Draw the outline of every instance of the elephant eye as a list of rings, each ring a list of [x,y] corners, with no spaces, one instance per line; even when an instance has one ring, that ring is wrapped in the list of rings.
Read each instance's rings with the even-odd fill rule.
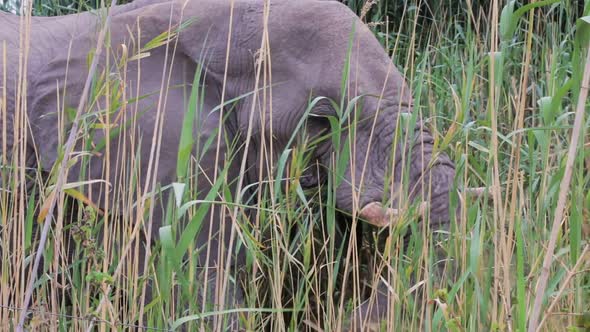
[[[313,137],[321,134],[330,129],[331,125],[330,124],[330,120],[326,117],[324,116],[310,115],[307,120],[307,130],[310,135],[310,137]]]
[[[318,100],[311,111],[311,116],[322,117],[337,116],[337,113],[333,106],[331,101],[327,98],[323,98],[319,100]]]
[[[307,189],[311,188],[316,187],[325,180],[326,176],[325,171],[321,166],[316,163],[307,166],[303,173],[299,179],[299,182],[303,189]]]
[[[329,117],[337,117],[337,114],[333,107],[331,103],[328,99],[320,99],[314,106],[309,115],[307,120],[309,133],[315,135],[322,134],[324,131],[332,129],[331,128]]]
[[[299,182],[302,188],[306,189],[314,187],[318,185],[318,181],[317,177],[312,174],[304,174],[300,177]]]

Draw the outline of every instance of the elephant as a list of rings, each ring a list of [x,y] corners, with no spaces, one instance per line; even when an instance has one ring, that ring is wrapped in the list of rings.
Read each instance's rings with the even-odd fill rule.
[[[200,174],[195,181],[203,200],[221,173],[234,191],[244,202],[257,199],[251,189],[275,177],[278,160],[302,141],[292,137],[302,123],[306,137],[338,136],[350,142],[347,164],[334,191],[336,208],[375,227],[390,227],[412,202],[422,202],[423,219],[432,226],[448,224],[450,217],[449,199],[456,168],[448,155],[435,151],[433,137],[426,123],[415,113],[412,93],[404,78],[374,35],[346,5],[330,0],[268,1],[236,0],[139,0],[112,8],[107,52],[99,59],[99,73],[117,77],[124,87],[114,86],[112,95],[125,95],[127,102],[122,102],[102,96],[89,103],[86,119],[107,119],[119,125],[118,136],[109,132],[115,125],[102,123],[93,127],[93,135],[85,144],[77,143],[68,172],[68,181],[74,182],[84,175],[87,197],[100,209],[109,208],[120,213],[138,213],[133,208],[119,203],[126,192],[118,192],[125,169],[120,163],[134,163],[137,188],[146,189],[134,199],[146,201],[158,185],[165,186],[178,181],[179,155],[184,116],[191,105],[191,90],[198,78],[199,106],[191,147]],[[89,54],[94,47],[103,20],[97,11],[59,17],[32,17],[27,43],[21,43],[19,37],[24,35],[17,16],[0,12],[0,54],[6,51],[6,62],[0,61],[0,78],[5,77],[4,95],[0,128],[7,128],[1,154],[10,163],[18,146],[25,146],[19,153],[28,166],[49,173],[59,159],[65,136],[62,129],[69,109],[78,106],[88,71]],[[200,257],[201,265],[210,269],[213,282],[218,281],[224,270],[222,248],[232,248],[238,236],[232,215],[212,206],[194,242],[209,247]],[[309,166],[298,181],[305,188],[317,187],[333,174],[331,167],[338,150],[331,139],[319,139],[310,154]],[[165,197],[151,203],[151,218],[143,223],[145,236],[157,240],[165,213]],[[238,306],[241,299],[237,288],[235,297],[226,301],[218,294],[212,296],[214,302],[226,302],[227,307]],[[17,114],[26,114],[28,131],[25,135],[19,134],[15,124],[23,124]],[[350,125],[335,134],[330,123],[335,118]],[[25,51],[28,44],[27,67],[19,67],[19,54]],[[239,264],[244,261],[243,244],[232,259]],[[26,85],[19,85],[19,74],[26,79]],[[338,110],[338,100],[346,106]],[[117,61],[127,59],[124,67]]]

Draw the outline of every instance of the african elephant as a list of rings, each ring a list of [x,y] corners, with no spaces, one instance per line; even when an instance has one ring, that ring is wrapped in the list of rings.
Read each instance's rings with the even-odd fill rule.
[[[412,114],[412,95],[402,76],[370,30],[345,6],[335,1],[306,0],[296,1],[271,0],[268,17],[262,1],[237,0],[139,1],[112,9],[109,51],[115,55],[101,58],[98,72],[116,76],[126,85],[117,91],[131,101],[116,106],[110,117],[123,128],[115,138],[108,134],[108,123],[95,128],[92,140],[94,144],[76,146],[76,160],[86,158],[85,179],[105,181],[87,183],[88,196],[99,207],[109,206],[120,213],[132,213],[133,208],[118,205],[123,167],[118,162],[136,163],[138,188],[146,189],[137,196],[140,201],[159,184],[165,186],[177,180],[177,163],[183,118],[190,102],[190,90],[197,72],[203,94],[199,100],[194,151],[199,151],[197,184],[204,197],[226,164],[225,177],[244,201],[252,198],[245,189],[272,178],[276,163],[284,151],[297,145],[292,137],[303,117],[307,137],[317,137],[331,133],[329,118],[342,118],[332,101],[350,100],[359,95],[357,107],[350,107],[349,119],[355,119],[354,138],[347,129],[341,133],[343,141],[351,138],[350,158],[334,195],[338,209],[381,227],[389,225],[413,201],[427,201],[427,218],[432,225],[449,221],[449,195],[454,177],[454,167],[447,155],[433,152],[434,139],[421,119],[405,129],[401,118]],[[20,144],[26,138],[27,165],[49,172],[58,159],[58,147],[63,145],[65,134],[55,130],[64,124],[68,107],[77,107],[88,70],[88,53],[94,48],[102,20],[95,12],[54,18],[32,17],[25,86],[18,86],[20,37],[19,17],[0,12],[0,53],[7,51],[7,63],[0,62],[0,78],[6,75],[6,104],[1,106],[6,114],[6,150],[0,152],[10,160],[15,146],[14,115],[17,109],[26,111],[30,129],[25,137],[17,137]],[[195,242],[209,245],[201,263],[214,270],[221,269],[219,248],[233,245],[235,231],[231,216],[222,217],[222,209],[212,208]],[[335,150],[331,139],[323,139],[314,147],[310,164],[319,165],[302,175],[301,184],[308,187],[318,186],[329,173]],[[155,206],[151,224],[145,223],[146,232],[157,238],[164,210]],[[89,114],[99,119],[113,101],[102,98],[90,104]],[[166,31],[172,31],[170,39],[147,50],[140,50]],[[78,162],[72,164],[68,174],[69,181],[77,180],[82,172]],[[117,67],[117,61],[125,53],[127,65]],[[403,171],[407,173],[408,188],[401,187]],[[27,93],[24,100],[17,99],[18,89]],[[100,151],[91,150],[100,144],[109,146]],[[181,23],[192,18],[196,19],[186,26]],[[343,90],[343,76],[347,80]]]

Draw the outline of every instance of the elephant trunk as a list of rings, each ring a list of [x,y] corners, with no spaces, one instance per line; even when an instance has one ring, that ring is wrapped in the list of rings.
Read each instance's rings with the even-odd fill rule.
[[[417,200],[421,200],[428,203],[429,219],[430,224],[441,224],[450,221],[449,208],[450,203],[449,196],[453,183],[455,175],[455,168],[453,163],[446,154],[433,151],[434,143],[434,139],[428,130],[420,122],[416,128],[416,142],[411,152],[410,181],[410,191],[409,196],[412,201]]]
[[[403,207],[416,202],[420,202],[416,212],[420,215],[427,216],[430,224],[442,224],[450,221],[449,208],[449,195],[455,175],[455,169],[453,163],[446,154],[433,151],[434,141],[433,137],[422,123],[418,122],[414,131],[414,138],[411,144],[406,144],[405,153],[406,158],[402,158],[401,150],[405,144],[400,144],[399,154],[395,159],[393,192],[405,197],[390,197],[391,207],[382,204],[384,194],[382,190],[384,186],[381,179],[373,178],[368,182],[375,186],[380,186],[380,188],[367,188],[363,192],[366,196],[363,203],[360,207],[359,217],[371,224],[378,227],[387,227],[393,223],[397,223],[404,214]],[[408,185],[405,193],[399,190],[404,178],[403,174],[407,174]],[[378,172],[372,176],[381,177],[385,174]],[[408,162],[401,162],[407,158]]]

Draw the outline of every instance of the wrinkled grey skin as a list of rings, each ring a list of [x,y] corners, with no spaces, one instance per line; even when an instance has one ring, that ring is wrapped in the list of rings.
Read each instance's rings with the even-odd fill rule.
[[[335,1],[302,0],[298,1],[272,1],[269,20],[269,41],[272,66],[272,100],[263,108],[261,98],[254,108],[252,95],[240,101],[222,129],[228,137],[245,139],[251,112],[255,111],[244,186],[259,181],[260,161],[258,157],[262,142],[267,145],[272,141],[275,160],[285,147],[312,97],[323,96],[339,101],[341,97],[341,82],[352,25],[356,25],[351,60],[350,86],[357,88],[348,97],[364,94],[378,96],[382,94],[384,99],[366,96],[356,133],[355,154],[342,184],[336,191],[336,202],[339,209],[350,213],[372,202],[387,202],[398,208],[398,198],[389,199],[384,191],[386,174],[390,174],[392,143],[398,117],[403,113],[412,113],[412,95],[404,79],[374,36],[347,7]],[[199,138],[201,143],[216,132],[220,112],[209,112],[221,103],[222,81],[227,77],[225,101],[253,91],[256,77],[255,62],[262,38],[262,1],[236,0],[230,43],[230,59],[226,67],[230,11],[229,1],[195,0],[187,3],[181,16],[182,2],[142,0],[114,8],[111,27],[112,48],[120,51],[120,44],[131,45],[128,30],[137,32],[137,19],[140,18],[142,43],[147,42],[184,18],[195,17],[196,21],[180,34],[176,50],[161,47],[151,51],[151,56],[129,63],[126,74],[128,79],[127,99],[160,91],[164,63],[173,63],[169,86],[190,86],[198,63],[202,63],[206,71],[204,108],[201,113]],[[27,112],[31,128],[27,147],[31,158],[29,167],[39,164],[47,172],[56,160],[56,146],[62,143],[56,132],[58,106],[56,88],[67,91],[65,105],[76,108],[87,73],[87,54],[95,45],[101,21],[94,12],[56,18],[32,17],[28,68]],[[410,200],[418,199],[421,192],[431,192],[431,196],[423,198],[430,204],[430,223],[443,223],[449,220],[448,201],[455,168],[446,155],[432,156],[433,139],[427,128],[419,120],[406,144],[400,143],[395,147],[394,178],[397,185],[401,182],[402,160],[409,160]],[[156,181],[164,186],[174,181],[181,124],[188,100],[187,88],[168,89],[166,98],[159,101],[160,94],[156,93],[127,108],[129,112],[146,111],[138,120],[137,132],[141,139],[135,146],[141,149],[141,170],[146,173],[158,106],[165,115]],[[11,116],[14,112],[19,53],[19,24],[16,16],[0,12],[0,52],[5,41],[8,64],[0,64],[0,76],[7,74],[8,139],[5,154],[10,155],[13,145]],[[232,223],[213,217],[213,223],[205,225],[196,241],[200,246],[208,241],[210,226],[214,232],[224,227],[228,234]],[[328,140],[317,148],[314,158],[328,170],[333,149]],[[200,165],[208,177],[212,177],[215,166],[215,145],[201,159]],[[306,129],[311,137],[330,129],[327,121],[314,116]],[[91,179],[103,179],[102,154],[91,157]],[[206,266],[216,266],[218,242],[227,243],[228,235],[223,240],[215,236],[208,242],[213,254]],[[329,103],[321,103],[311,112],[321,116],[336,115]],[[242,151],[231,165],[227,178],[232,181],[238,177]],[[376,122],[363,183],[360,181],[374,120]],[[156,209],[152,231],[155,238],[160,224],[161,209]],[[96,184],[93,199],[101,206],[105,205],[104,197]],[[110,147],[112,157],[122,153],[123,148],[117,140]],[[201,175],[199,185],[205,193],[211,184]],[[68,175],[71,180],[78,178],[79,168],[75,164]],[[305,183],[312,185],[320,181],[311,171]],[[353,191],[359,194],[358,206],[353,208]],[[117,179],[113,174],[108,181],[117,189]],[[229,148],[222,139],[219,148],[222,152]],[[136,84],[138,70],[141,74],[139,93]],[[98,131],[94,141],[99,141],[103,135]],[[262,123],[261,108],[267,111]],[[99,68],[104,69],[105,63],[103,58]],[[268,113],[272,108],[272,124]],[[145,180],[141,175],[142,188]]]

